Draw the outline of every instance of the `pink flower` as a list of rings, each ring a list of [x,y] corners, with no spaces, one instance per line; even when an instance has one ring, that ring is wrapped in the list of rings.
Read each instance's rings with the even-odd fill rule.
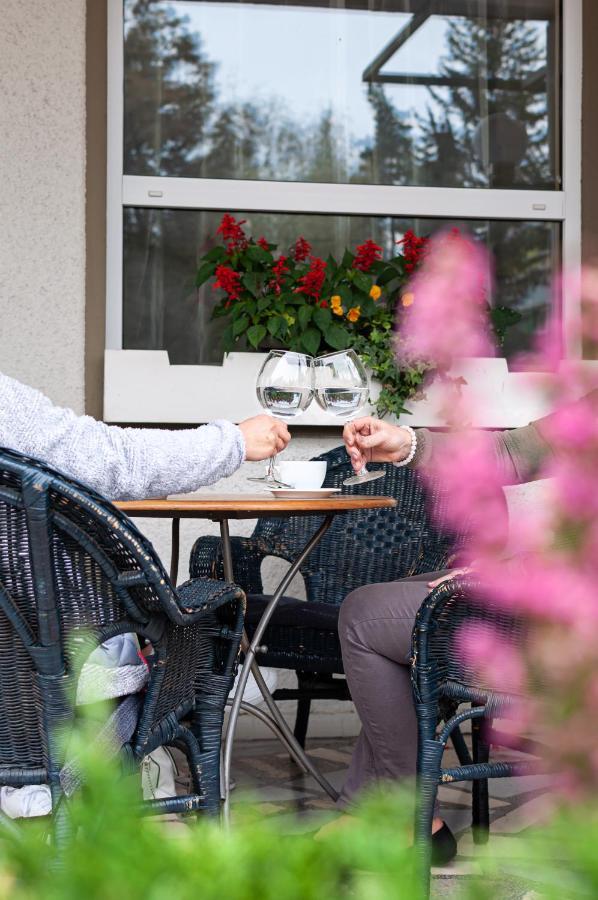
[[[446,233],[434,237],[430,242],[422,266],[410,283],[409,291],[417,297],[417,302],[407,308],[402,317],[401,331],[409,355],[431,361],[441,368],[448,368],[455,357],[479,356],[493,356],[494,351],[489,335],[485,313],[489,290],[492,282],[490,261],[487,253],[479,244],[458,234]]]
[[[526,669],[520,655],[513,645],[497,635],[491,627],[478,622],[471,622],[462,626],[458,634],[458,652],[462,654],[465,660],[479,672],[484,684],[496,690],[517,694],[523,693],[526,682]]]

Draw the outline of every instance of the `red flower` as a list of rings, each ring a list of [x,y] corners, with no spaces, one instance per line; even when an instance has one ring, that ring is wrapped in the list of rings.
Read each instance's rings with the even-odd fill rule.
[[[240,275],[228,266],[222,265],[218,265],[215,271],[216,279],[211,289],[222,289],[228,295],[229,301],[239,299],[241,290]]]
[[[323,284],[325,279],[327,263],[319,257],[310,256],[310,267],[307,273],[303,277],[299,279],[299,286],[295,289],[295,293],[303,293],[317,300],[319,299]]]
[[[282,254],[272,268],[272,273],[274,277],[270,283],[270,289],[274,291],[276,294],[280,294],[284,279],[284,275],[290,272],[289,268],[286,264],[288,257],[283,255]]]
[[[312,247],[306,239],[300,236],[295,243],[291,251],[291,255],[296,262],[301,262],[307,259],[311,252]]]
[[[325,300],[321,300],[319,305],[320,305],[321,308],[328,308],[329,305],[327,301]]]
[[[403,254],[405,261],[405,271],[411,273],[421,261],[425,253],[429,238],[425,237],[418,237],[410,228],[401,240],[395,242],[399,245],[403,245]]]
[[[373,263],[381,259],[382,248],[370,239],[356,248],[357,252],[353,264],[353,268],[365,272],[369,271]]]
[[[246,222],[246,220],[237,221],[231,214],[224,214],[216,233],[222,235],[223,240],[227,242],[227,252],[231,254],[236,251],[246,249],[248,242],[242,227]]]
[[[269,251],[269,244],[267,240],[263,237],[261,237],[257,240],[257,244],[263,249],[267,251]]]

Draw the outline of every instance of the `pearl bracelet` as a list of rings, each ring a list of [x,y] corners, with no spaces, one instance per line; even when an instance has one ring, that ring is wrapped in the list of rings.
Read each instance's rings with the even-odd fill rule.
[[[417,435],[414,429],[410,426],[401,426],[408,431],[411,439],[411,448],[409,453],[403,460],[393,463],[394,466],[399,467],[405,466],[411,463],[415,456],[417,448]]]

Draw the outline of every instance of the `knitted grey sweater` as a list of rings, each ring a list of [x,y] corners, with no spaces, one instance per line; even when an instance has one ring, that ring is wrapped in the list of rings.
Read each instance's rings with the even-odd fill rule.
[[[158,497],[195,490],[232,474],[244,461],[245,447],[241,429],[223,419],[195,429],[178,430],[121,428],[100,423],[89,416],[78,416],[71,410],[58,407],[40,392],[0,373],[0,445],[37,458],[78,480],[110,499],[133,499]]]

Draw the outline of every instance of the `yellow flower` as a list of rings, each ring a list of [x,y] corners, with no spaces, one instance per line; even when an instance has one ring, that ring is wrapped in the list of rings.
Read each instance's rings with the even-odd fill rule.
[[[347,319],[351,322],[356,322],[360,317],[361,312],[360,311],[360,307],[352,307],[347,314]]]
[[[401,302],[403,307],[407,307],[411,306],[414,302],[415,297],[413,293],[407,291],[402,297]]]
[[[341,306],[342,304],[342,299],[340,295],[333,295],[330,300],[331,306],[333,310]]]
[[[343,310],[342,306],[333,305],[332,308],[332,313],[338,316],[342,316],[344,311]]]
[[[369,295],[374,301],[378,300],[381,296],[382,292],[381,288],[377,285],[373,285],[370,290]]]

